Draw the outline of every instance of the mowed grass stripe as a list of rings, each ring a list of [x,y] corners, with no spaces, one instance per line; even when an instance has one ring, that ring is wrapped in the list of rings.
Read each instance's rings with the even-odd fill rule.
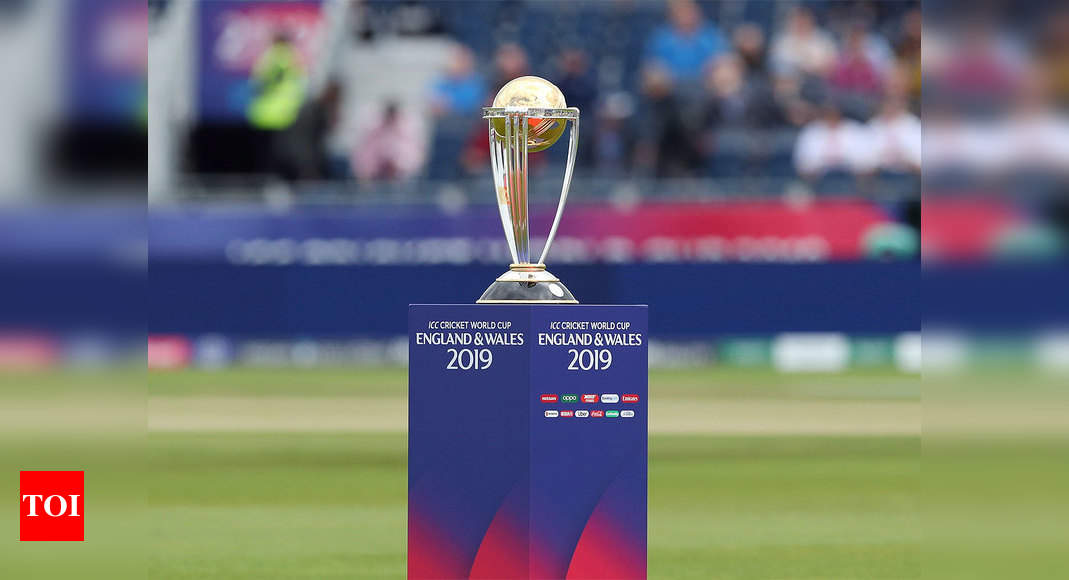
[[[652,578],[908,578],[919,576],[916,492],[920,446],[918,437],[821,437],[665,436],[650,437],[649,573]],[[149,503],[153,524],[151,578],[404,578],[406,487],[405,440],[404,434],[229,433],[157,433],[151,435]]]
[[[920,433],[921,408],[918,401],[876,400],[845,401],[841,400],[715,399],[690,400],[663,397],[650,400],[650,433],[768,434],[904,435]],[[407,400],[399,396],[302,397],[296,396],[150,396],[148,402],[148,427],[153,432],[239,431],[244,432],[403,432],[407,429]]]

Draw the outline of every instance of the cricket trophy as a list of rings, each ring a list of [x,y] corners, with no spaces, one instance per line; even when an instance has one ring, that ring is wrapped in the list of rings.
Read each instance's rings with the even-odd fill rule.
[[[495,191],[512,263],[475,304],[413,304],[409,306],[408,489],[408,579],[600,578],[618,580],[646,578],[648,423],[648,314],[646,305],[580,305],[569,290],[545,268],[545,259],[559,227],[576,160],[579,109],[567,107],[563,93],[548,80],[527,76],[506,83],[482,116],[487,119]],[[547,149],[563,135],[570,120],[571,128],[563,185],[547,240],[536,263],[530,257],[527,154]]]
[[[564,95],[555,85],[540,77],[525,76],[514,79],[503,86],[494,99],[493,106],[483,108],[483,118],[488,120],[491,164],[500,216],[512,259],[510,269],[499,277],[478,300],[479,304],[524,303],[578,304],[569,290],[545,268],[545,259],[556,235],[569,192],[577,152],[579,109],[566,106]],[[567,121],[571,121],[569,148],[561,193],[552,225],[537,263],[531,263],[528,196],[528,154],[549,148],[562,136]]]

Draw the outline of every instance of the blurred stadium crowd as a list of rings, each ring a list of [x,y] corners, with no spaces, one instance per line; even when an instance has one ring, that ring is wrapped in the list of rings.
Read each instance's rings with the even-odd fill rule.
[[[554,79],[572,104],[586,113],[581,166],[600,175],[678,177],[804,176],[821,191],[857,187],[854,178],[884,172],[908,177],[916,190],[920,164],[920,124],[913,111],[919,105],[920,13],[917,4],[899,3],[793,5],[763,2],[712,5],[680,0],[666,5],[592,2],[563,6],[549,2],[542,10],[514,11],[506,5],[484,12],[454,34],[458,42],[448,72],[431,88],[437,130],[427,173],[444,177],[485,171],[485,132],[473,127],[478,111],[504,82],[527,73]],[[492,29],[501,42],[494,48],[477,38]],[[448,7],[434,5],[444,22],[456,18]],[[710,19],[706,11],[723,17]]]
[[[729,330],[721,314],[764,306],[753,291],[740,291],[716,318],[722,332],[761,334],[788,329],[891,333],[917,327],[900,313],[918,312],[916,287],[901,279],[936,261],[1065,258],[1067,218],[1069,10],[1031,1],[1009,9],[994,3],[956,13],[954,3],[900,1],[491,1],[337,0],[285,2],[250,0],[112,2],[73,0],[67,3],[4,3],[2,69],[14,80],[0,92],[0,196],[30,203],[0,213],[1,251],[15,263],[96,256],[128,258],[150,244],[157,302],[153,332],[257,335],[325,332],[361,336],[380,315],[383,335],[394,335],[382,308],[337,319],[332,292],[363,297],[372,292],[344,268],[378,268],[367,275],[396,275],[396,287],[410,287],[432,266],[448,266],[458,282],[472,284],[503,264],[501,232],[493,214],[485,126],[478,113],[504,81],[526,73],[550,78],[582,112],[578,175],[551,262],[563,266],[589,299],[672,305],[699,286],[726,290],[725,278],[742,286],[767,273],[769,288],[787,285],[785,318],[757,329],[749,316]],[[542,232],[559,188],[565,148],[557,146],[532,157],[532,232]],[[888,299],[836,304],[842,321],[870,321],[855,328],[830,328],[830,314],[809,306],[835,302],[826,289],[857,288],[859,279],[896,292]],[[29,286],[3,319],[5,328],[64,318]],[[303,299],[323,310],[269,323],[263,312],[288,312],[296,283],[308,284]],[[99,202],[95,191],[140,193],[147,173],[149,209]],[[75,193],[85,206],[71,212],[41,203],[57,190]],[[468,290],[434,288],[421,299],[468,300]],[[656,284],[603,285],[607,274]],[[1040,304],[1032,295],[1005,293],[1014,304]],[[145,222],[124,229],[114,223],[132,216]],[[960,293],[947,291],[945,305],[963,304]],[[394,293],[379,298],[399,303],[417,298]],[[215,292],[202,291],[210,276],[218,276]],[[781,269],[742,268],[772,261]]]
[[[281,31],[258,61],[254,75],[278,73],[277,119],[249,111],[253,126],[276,132],[276,145],[242,170],[269,171],[287,179],[444,180],[478,176],[488,172],[488,146],[479,113],[504,82],[525,74],[544,76],[559,85],[570,103],[583,111],[579,174],[614,179],[627,177],[736,179],[735,194],[780,191],[791,179],[802,177],[819,193],[851,194],[873,190],[898,196],[918,194],[921,144],[919,119],[921,16],[917,2],[676,2],[356,2],[348,5],[349,34],[358,50],[377,53],[414,49],[393,39],[445,38],[434,75],[413,91],[421,75],[413,74],[396,93],[419,93],[412,97],[393,95],[367,106],[356,129],[345,123],[346,91],[361,93],[362,87],[336,68],[305,98],[294,88],[286,104],[282,86],[311,74],[296,55],[298,40]],[[389,85],[387,71],[371,70],[377,83]],[[192,141],[193,150],[219,134],[208,131],[211,137]],[[555,164],[533,162],[534,174]],[[206,172],[218,168],[204,161]]]
[[[360,0],[305,4],[308,13],[271,18],[248,9],[250,24],[236,27],[220,2],[201,7],[200,25],[207,35],[195,49],[196,80],[171,86],[196,85],[185,123],[156,123],[171,128],[169,171],[150,171],[150,191],[218,193],[210,184],[274,180],[291,184],[281,191],[331,194],[328,199],[404,198],[418,203],[446,190],[478,201],[488,179],[488,143],[479,111],[507,80],[530,73],[550,79],[583,111],[576,196],[600,199],[617,194],[649,200],[816,196],[862,198],[882,203],[889,216],[931,240],[924,252],[932,257],[989,254],[1060,255],[1066,220],[1064,185],[1069,159],[1069,131],[1064,113],[1067,10],[1030,6],[1011,14],[989,5],[931,34],[923,34],[921,6],[914,1],[673,1],[481,2]],[[566,149],[560,146],[531,159],[533,198],[551,197]],[[921,233],[920,210],[922,156],[930,224]],[[184,3],[152,2],[158,23]],[[925,6],[925,17],[940,17],[944,3]],[[970,204],[963,209],[947,200],[963,194]],[[928,121],[923,136],[919,117],[922,99]]]

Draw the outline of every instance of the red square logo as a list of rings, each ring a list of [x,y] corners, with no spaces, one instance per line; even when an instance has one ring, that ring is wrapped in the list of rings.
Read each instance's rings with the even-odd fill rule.
[[[638,394],[622,394],[621,401],[625,403],[635,403],[639,402],[640,398]]]
[[[561,410],[560,413],[560,417],[564,418],[565,417],[574,417],[574,411],[570,410]]]
[[[593,418],[603,418],[605,415],[604,410],[592,410],[590,416]]]
[[[84,471],[20,471],[20,541],[84,541]]]
[[[583,394],[581,398],[583,403],[598,403],[598,394]]]
[[[558,400],[558,396],[555,394],[541,394],[540,399],[542,403],[556,403]]]

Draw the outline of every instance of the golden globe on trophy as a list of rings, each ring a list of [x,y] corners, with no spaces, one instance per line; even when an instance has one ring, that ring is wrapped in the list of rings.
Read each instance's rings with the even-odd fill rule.
[[[574,304],[579,303],[561,281],[546,270],[545,259],[556,235],[569,191],[577,152],[579,109],[566,106],[564,95],[555,85],[540,77],[526,76],[514,79],[503,86],[494,99],[493,106],[483,108],[483,118],[488,119],[491,163],[499,210],[512,261],[509,269],[490,285],[477,302],[483,304],[533,303]],[[553,145],[562,135],[569,119],[571,123],[569,147],[562,189],[554,219],[537,264],[531,262],[528,210],[528,153],[541,151]]]

